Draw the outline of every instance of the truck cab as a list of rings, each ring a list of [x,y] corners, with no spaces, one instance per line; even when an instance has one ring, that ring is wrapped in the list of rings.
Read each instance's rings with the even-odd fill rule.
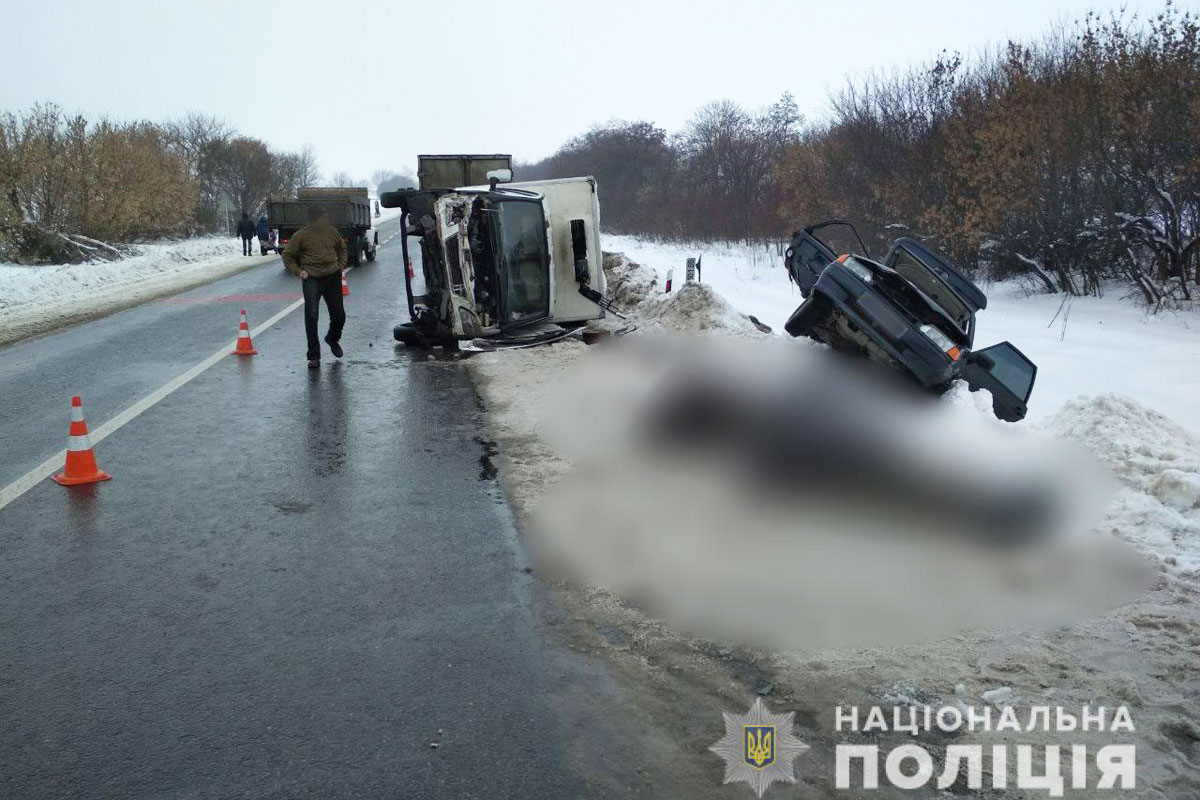
[[[405,258],[409,263],[408,240],[415,237],[421,252],[422,287],[418,294],[411,274],[405,276],[411,321],[395,326],[395,339],[408,343],[453,345],[457,340],[503,336],[539,323],[576,324],[604,316],[604,309],[591,297],[601,297],[605,289],[599,239],[599,209],[595,179],[588,177],[511,184],[511,168],[490,170],[488,185],[411,189],[383,194],[382,205],[402,208]]]

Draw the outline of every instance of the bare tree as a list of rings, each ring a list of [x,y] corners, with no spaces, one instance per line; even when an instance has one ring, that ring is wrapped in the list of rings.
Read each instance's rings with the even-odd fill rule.
[[[387,169],[379,169],[372,173],[370,183],[376,187],[376,191],[380,193],[405,188],[415,187],[417,183],[416,179],[407,167],[399,171]]]
[[[367,185],[367,181],[363,179],[355,179],[347,172],[344,171],[334,172],[330,179],[332,186],[346,188],[355,187],[359,187]]]
[[[314,151],[313,146],[306,143],[297,155],[296,170],[296,183],[298,187],[319,185],[321,177]]]

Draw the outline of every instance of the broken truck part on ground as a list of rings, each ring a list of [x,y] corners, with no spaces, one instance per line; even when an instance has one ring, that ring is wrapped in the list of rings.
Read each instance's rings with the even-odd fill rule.
[[[905,371],[926,389],[942,393],[957,379],[965,379],[972,392],[985,387],[992,394],[994,415],[1010,423],[1023,419],[1036,376],[1037,366],[1008,341],[974,352],[975,313],[987,307],[985,294],[949,261],[913,238],[899,238],[882,261],[875,261],[851,223],[833,219],[795,231],[784,261],[790,277],[805,298],[784,326],[793,337],[807,336],[839,350]],[[816,231],[833,226],[849,227],[863,252],[838,255],[816,235]]]
[[[418,293],[411,270],[406,271],[406,291],[411,322],[395,326],[394,338],[406,343],[455,347],[460,340],[484,337],[505,337],[543,322],[569,327],[605,316],[604,279],[600,246],[599,207],[595,180],[592,176],[510,184],[512,172],[507,156],[419,156],[421,188],[384,193],[380,200],[385,207],[402,209],[404,263],[409,264],[408,236],[419,238],[423,285]],[[487,185],[436,185],[447,179],[477,180],[484,165]]]

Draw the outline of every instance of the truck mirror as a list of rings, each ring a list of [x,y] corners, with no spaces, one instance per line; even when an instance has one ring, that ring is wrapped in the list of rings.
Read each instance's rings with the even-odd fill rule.
[[[512,169],[502,168],[501,169],[491,170],[486,173],[486,177],[490,185],[494,187],[497,183],[507,183],[512,181]]]

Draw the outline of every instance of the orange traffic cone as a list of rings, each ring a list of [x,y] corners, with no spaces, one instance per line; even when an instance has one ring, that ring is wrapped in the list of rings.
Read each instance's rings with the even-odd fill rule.
[[[71,400],[71,416],[64,472],[53,476],[53,480],[62,485],[71,485],[84,484],[110,480],[111,476],[98,468],[95,458],[83,413],[81,399],[78,395]]]
[[[342,296],[346,296],[350,295],[350,290],[347,283],[344,271],[341,274],[341,292]]]
[[[247,312],[243,309],[240,313],[240,319],[237,343],[235,348],[231,354],[247,356],[257,354],[257,350],[253,346],[247,320]]]

